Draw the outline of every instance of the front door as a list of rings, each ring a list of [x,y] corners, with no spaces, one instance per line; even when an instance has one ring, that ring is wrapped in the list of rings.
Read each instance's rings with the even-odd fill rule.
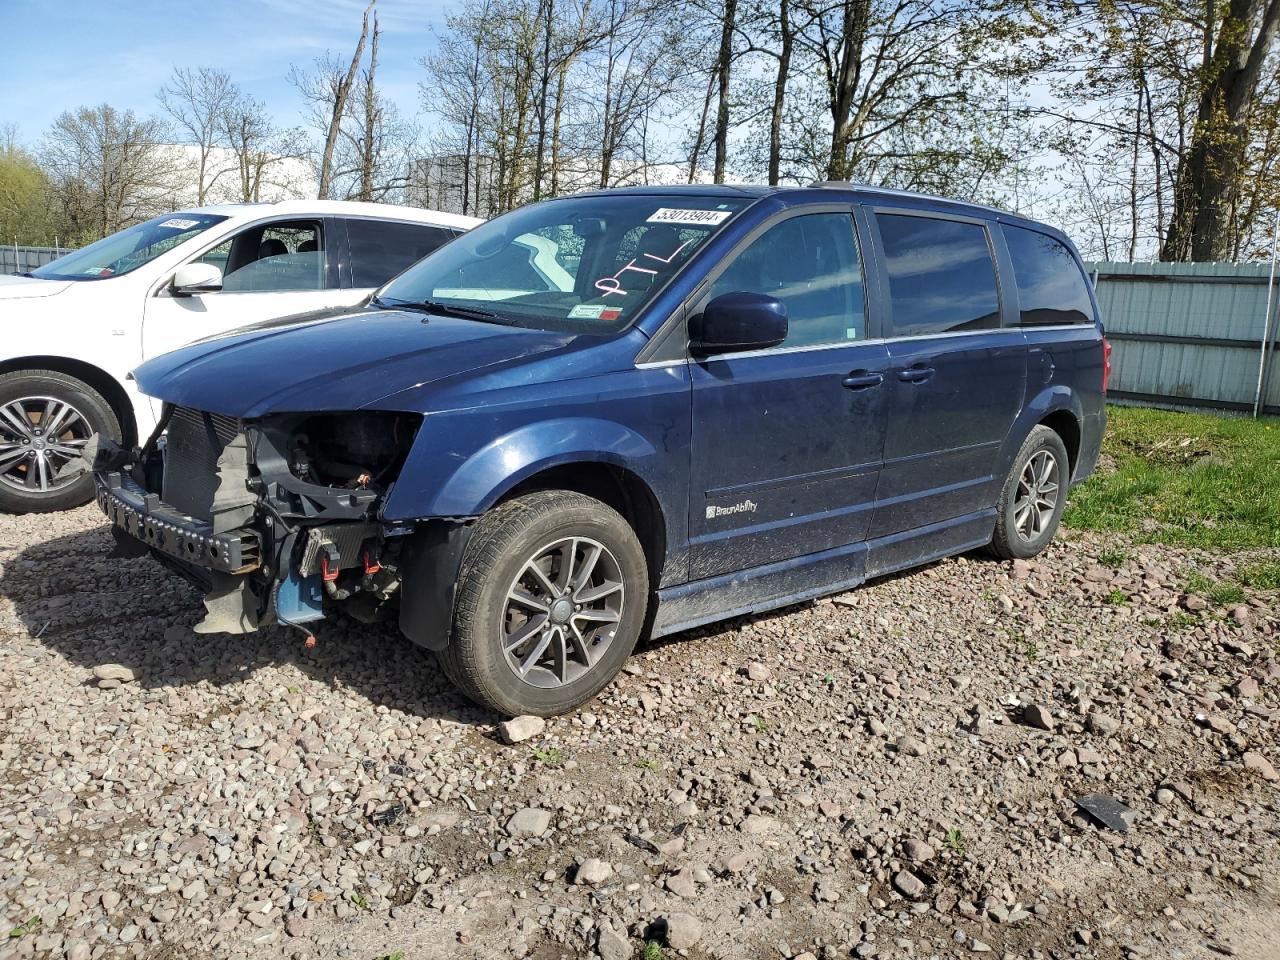
[[[888,298],[885,322],[891,369],[887,384],[887,429],[884,462],[870,539],[906,534],[869,556],[869,574],[900,566],[931,552],[927,546],[951,547],[950,523],[961,542],[970,536],[963,519],[994,505],[1001,477],[996,476],[998,455],[1023,401],[1026,381],[1026,344],[1022,330],[1002,328],[1001,305],[987,224],[977,220],[881,211],[872,218],[878,226],[881,259]],[[912,530],[924,540],[913,544]],[[985,521],[973,520],[975,529]]]
[[[881,462],[889,353],[881,342],[868,343],[862,268],[850,209],[791,215],[765,228],[736,255],[693,307],[693,313],[714,297],[730,291],[773,295],[788,307],[789,333],[784,343],[772,349],[697,359],[691,363],[693,405],[690,516],[692,580],[817,553],[860,542],[866,535]]]
[[[320,220],[277,221],[248,227],[194,259],[217,265],[223,272],[223,285],[220,291],[188,296],[174,296],[167,286],[151,294],[145,306],[143,337],[144,358],[154,356],[203,338],[259,322],[329,307],[356,306],[370,291],[337,288],[336,273],[328,262],[325,224]]]

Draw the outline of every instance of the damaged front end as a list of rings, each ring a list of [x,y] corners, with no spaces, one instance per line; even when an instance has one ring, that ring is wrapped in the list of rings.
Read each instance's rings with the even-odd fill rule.
[[[440,544],[447,544],[445,574],[460,551],[462,538],[431,524],[385,522],[380,510],[424,419],[419,414],[380,412],[280,414],[249,422],[179,406],[168,406],[157,431],[143,448],[127,451],[101,440],[92,452],[98,504],[112,522],[117,556],[151,555],[205,590],[206,613],[195,632],[243,634],[275,622],[297,626],[321,619],[336,605],[363,621],[385,620],[401,612],[400,593],[405,566],[433,566],[441,560]],[[441,646],[439,622],[408,624],[410,637],[429,646]],[[452,584],[431,597],[433,608],[452,602]]]

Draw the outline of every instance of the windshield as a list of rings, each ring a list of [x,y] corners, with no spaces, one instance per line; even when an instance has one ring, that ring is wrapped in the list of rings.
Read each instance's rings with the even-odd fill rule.
[[[223,216],[198,213],[183,214],[158,217],[126,229],[53,261],[32,272],[33,277],[56,280],[94,280],[123,275],[132,271],[227,218]]]
[[[496,322],[548,330],[587,333],[612,333],[625,327],[706,241],[752,198],[619,194],[571,197],[530,205],[474,228],[402,273],[379,292],[376,304],[391,307],[420,303],[442,313],[454,312]]]

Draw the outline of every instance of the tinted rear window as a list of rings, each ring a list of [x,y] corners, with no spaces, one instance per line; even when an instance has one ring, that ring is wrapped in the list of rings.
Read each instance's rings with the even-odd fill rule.
[[[1005,225],[1003,229],[1013,266],[1020,307],[1020,324],[1026,325],[1077,324],[1092,323],[1093,309],[1085,277],[1070,250],[1061,242],[1039,231]]]
[[[365,220],[348,220],[347,224],[354,286],[358,288],[380,286],[454,237],[454,232],[443,228],[411,223]]]
[[[890,290],[891,336],[917,336],[944,332],[996,328],[1000,323],[996,274],[984,227],[978,224],[910,215],[876,214],[885,253]]]

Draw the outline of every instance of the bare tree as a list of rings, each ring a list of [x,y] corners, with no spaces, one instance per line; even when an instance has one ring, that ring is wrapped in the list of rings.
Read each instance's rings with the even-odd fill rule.
[[[312,121],[325,132],[318,168],[318,196],[322,199],[329,198],[332,185],[335,153],[340,139],[342,124],[348,113],[348,101],[356,81],[368,36],[370,14],[377,0],[370,0],[363,13],[361,30],[353,56],[344,71],[339,60],[328,54],[316,59],[310,71],[302,71],[293,66],[289,73],[289,80],[309,103]]]
[[[62,214],[77,240],[97,239],[154,214],[171,205],[175,194],[173,160],[162,150],[168,128],[157,118],[137,118],[132,111],[120,111],[107,104],[61,113],[45,136],[42,154]]]
[[[272,174],[289,160],[302,158],[306,151],[303,132],[296,129],[278,130],[262,102],[243,96],[226,106],[220,121],[222,136],[234,160],[239,199],[244,202],[258,202],[262,199],[264,187],[272,183]]]
[[[220,177],[229,172],[227,168],[212,169],[216,149],[223,144],[224,129],[223,118],[232,105],[240,99],[240,92],[227,73],[206,67],[191,68],[178,67],[157,95],[160,104],[187,141],[197,148],[196,205],[205,205],[210,191]]]

